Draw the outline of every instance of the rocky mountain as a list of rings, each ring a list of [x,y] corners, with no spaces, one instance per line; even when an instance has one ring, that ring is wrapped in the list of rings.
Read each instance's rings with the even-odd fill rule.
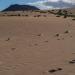
[[[11,5],[7,8],[2,11],[21,11],[34,10],[38,10],[40,9],[34,6],[29,5],[25,5],[13,4],[15,5]]]

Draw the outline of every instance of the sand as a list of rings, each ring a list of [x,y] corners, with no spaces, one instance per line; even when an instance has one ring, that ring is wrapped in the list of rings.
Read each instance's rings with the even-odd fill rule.
[[[20,16],[20,17],[15,16],[13,17],[6,16],[4,17],[0,17],[0,75],[75,75],[75,64],[69,62],[75,59],[75,21],[71,21],[73,20],[70,18],[68,18],[64,19],[63,17],[59,17],[59,18],[54,15],[50,14],[50,16],[44,17],[35,17],[31,16],[27,17]],[[58,68],[62,68],[58,70],[57,70]],[[58,37],[57,35],[58,33]]]

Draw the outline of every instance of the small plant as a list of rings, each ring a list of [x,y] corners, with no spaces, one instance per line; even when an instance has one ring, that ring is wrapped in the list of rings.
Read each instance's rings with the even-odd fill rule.
[[[17,48],[11,48],[12,52],[13,51]]]
[[[1,16],[6,16],[4,14]]]
[[[37,15],[37,17],[40,17],[42,15]]]
[[[28,17],[28,15],[24,15],[27,17]]]
[[[55,72],[63,70],[62,68],[58,68],[56,69],[52,69],[47,72],[51,73],[55,73]]]
[[[41,13],[48,13],[45,11],[38,11]]]
[[[69,13],[65,10],[63,10],[64,19],[65,18],[67,18],[68,14]]]
[[[68,16],[66,12],[64,15],[64,18],[68,18],[66,17]]]
[[[64,18],[67,18],[67,15],[64,15]]]
[[[7,38],[6,41],[9,41],[10,39],[11,38]]]
[[[75,20],[75,18],[71,19],[74,20]]]
[[[19,13],[18,16],[21,16]]]
[[[58,33],[54,36],[59,37],[59,34]]]
[[[55,16],[58,17],[60,17],[60,15]]]
[[[39,34],[36,36],[41,36],[43,34]]]
[[[75,64],[75,60],[70,60],[72,61],[69,61],[70,64]]]
[[[54,11],[53,9],[52,11]]]
[[[36,15],[33,16],[36,17]]]
[[[72,14],[71,11],[70,14]]]
[[[69,33],[69,31],[67,30],[63,33]]]
[[[62,10],[58,10],[57,14],[60,15],[62,15]]]
[[[48,16],[44,15],[42,16],[46,17]]]
[[[64,69],[62,69],[62,68],[58,68],[59,71]]]
[[[53,69],[51,70],[50,70],[47,72],[53,73],[57,71],[58,70]]]

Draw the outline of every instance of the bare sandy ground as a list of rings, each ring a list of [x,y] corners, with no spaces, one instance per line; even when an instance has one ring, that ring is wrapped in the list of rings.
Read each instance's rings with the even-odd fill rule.
[[[53,16],[55,15],[50,15],[50,17],[16,17],[0,17],[0,75],[75,75],[75,67],[74,60],[72,63],[71,61],[75,59],[75,21],[72,21],[71,18],[64,19],[63,17],[58,17],[60,18]],[[58,68],[62,68],[61,69],[57,70]]]

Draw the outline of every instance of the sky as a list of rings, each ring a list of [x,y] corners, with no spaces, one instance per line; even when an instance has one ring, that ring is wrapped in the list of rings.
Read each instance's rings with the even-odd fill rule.
[[[36,2],[38,0],[0,0],[0,10],[2,10],[9,6],[9,5],[14,4],[24,4]]]
[[[63,2],[75,4],[75,0],[0,0],[0,10],[2,10],[8,7],[9,5],[14,4],[28,4],[36,6],[41,8],[45,8],[45,4],[44,6],[43,3],[46,2],[54,2],[63,1]],[[48,6],[46,6],[46,7],[50,7]]]

